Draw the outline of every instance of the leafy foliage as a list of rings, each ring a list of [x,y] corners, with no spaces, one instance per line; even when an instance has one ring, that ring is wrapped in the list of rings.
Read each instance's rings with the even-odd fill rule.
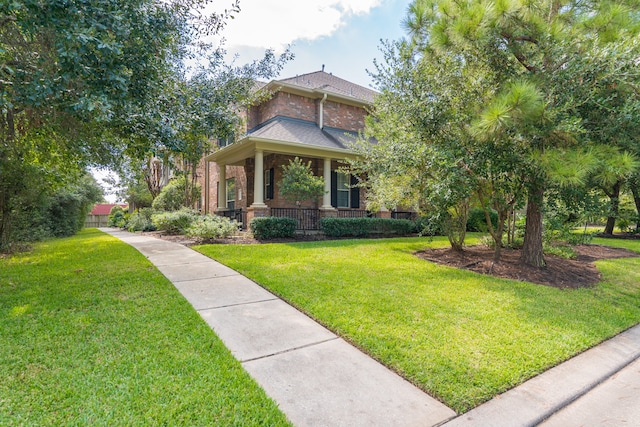
[[[365,217],[361,218],[322,218],[320,221],[321,230],[328,236],[333,237],[364,237],[376,234],[387,235],[394,234],[403,236],[411,233],[415,230],[415,225],[412,221],[403,219],[375,218],[370,218]]]
[[[185,230],[185,234],[188,236],[195,237],[201,239],[211,239],[228,237],[234,235],[238,230],[239,224],[234,220],[228,218],[215,215],[203,215],[196,218]]]
[[[112,207],[108,216],[108,226],[122,228],[126,227],[128,219],[128,213],[120,206],[116,205]]]
[[[487,226],[484,209],[480,208],[471,208],[469,211],[466,227],[467,231],[474,232],[486,232]],[[498,224],[498,216],[497,212],[492,210],[489,214],[494,228],[497,228]]]
[[[45,192],[39,187],[38,182],[26,183],[34,193],[26,199],[22,199],[20,204],[12,214],[11,226],[6,228],[5,231],[8,243],[0,246],[0,250],[12,250],[18,245],[36,241],[51,237],[66,237],[78,232],[84,225],[87,215],[91,210],[94,204],[103,198],[102,190],[90,175],[77,176],[77,181]]]
[[[289,160],[289,165],[282,165],[283,175],[279,187],[281,195],[287,200],[295,204],[299,207],[303,201],[315,199],[324,195],[324,179],[314,175],[311,169],[311,160],[305,165],[300,158],[296,156],[294,160]]]
[[[73,182],[91,164],[106,164],[118,158],[125,144],[119,136],[135,134],[130,121],[148,100],[156,98],[163,86],[165,76],[171,73],[189,41],[189,28],[193,28],[192,9],[202,3],[178,0],[166,2],[148,0],[47,1],[31,0],[17,0],[0,3],[0,245],[6,245],[11,237],[11,223],[38,200]]]
[[[153,214],[151,218],[153,223],[157,228],[159,230],[167,232],[169,234],[184,234],[191,225],[199,216],[198,212],[192,209],[182,207],[182,208],[178,210]]]
[[[188,177],[181,175],[175,178],[174,178],[162,189],[160,193],[153,202],[152,207],[158,211],[175,211],[188,206],[188,202],[192,200],[200,194],[200,186],[187,186]]]
[[[138,231],[154,231],[158,228],[153,224],[152,217],[153,213],[154,215],[154,210],[150,208],[141,208],[135,210],[129,217],[126,226],[127,230],[131,232]]]
[[[493,208],[498,214],[497,228],[487,217],[487,228],[494,240],[497,260],[501,249],[504,220],[527,200],[526,227],[522,261],[537,267],[544,266],[542,238],[545,193],[553,184],[542,160],[548,150],[576,151],[597,144],[633,147],[638,145],[638,121],[632,113],[639,111],[637,59],[639,55],[637,36],[640,29],[638,4],[621,0],[596,1],[544,0],[535,3],[518,0],[492,1],[416,0],[411,4],[405,25],[410,38],[384,46],[384,64],[377,64],[376,81],[382,92],[367,124],[366,137],[376,137],[379,142],[375,148],[362,148],[364,159],[357,166],[369,176],[369,187],[375,204],[416,206],[423,212],[434,211],[444,219],[451,208],[464,206],[463,200],[473,193],[486,212]],[[572,173],[584,173],[580,164],[563,176],[566,182],[580,180]],[[451,239],[452,245],[456,247],[458,239]]]
[[[297,225],[297,221],[291,218],[279,217],[259,217],[251,219],[250,226],[251,230],[257,239],[264,239],[266,240],[278,238],[285,238],[294,237]]]
[[[96,202],[100,201],[103,197],[102,190],[91,176],[86,175],[77,183],[62,188],[54,193],[49,199],[43,215],[47,222],[48,226],[48,235],[55,237],[68,237],[78,232],[83,228],[87,216]]]

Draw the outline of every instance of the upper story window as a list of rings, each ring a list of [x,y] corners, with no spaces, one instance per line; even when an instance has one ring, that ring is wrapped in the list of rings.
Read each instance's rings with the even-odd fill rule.
[[[235,141],[235,133],[232,133],[225,138],[219,138],[218,141],[218,147],[221,148],[225,147],[234,143]]]

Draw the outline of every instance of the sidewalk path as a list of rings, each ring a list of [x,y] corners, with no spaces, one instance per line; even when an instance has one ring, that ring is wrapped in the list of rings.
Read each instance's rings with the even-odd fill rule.
[[[337,426],[436,426],[456,416],[455,412],[422,391],[247,278],[219,263],[180,244],[108,228],[101,229],[138,249],[169,279],[212,328],[248,372],[277,403],[293,424],[300,427]]]
[[[278,404],[295,426],[378,426],[513,427],[542,425],[546,427],[597,426],[640,426],[640,324],[459,416],[451,410],[244,276],[225,266],[180,244],[112,229],[100,229],[137,248],[168,278],[208,323],[249,373]]]

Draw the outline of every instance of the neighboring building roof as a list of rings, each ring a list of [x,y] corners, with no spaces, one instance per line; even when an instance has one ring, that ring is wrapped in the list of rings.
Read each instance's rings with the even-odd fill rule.
[[[90,213],[92,215],[107,215],[109,214],[111,209],[115,206],[119,206],[123,208],[123,209],[128,207],[128,205],[126,204],[96,204]]]
[[[337,129],[329,128],[320,129],[315,122],[311,122],[282,116],[276,116],[252,130],[248,132],[247,136],[251,137],[313,145],[328,148],[349,149],[349,145],[356,140],[357,136],[355,133]]]
[[[322,71],[318,71],[280,80],[278,82],[296,86],[303,88],[315,90],[320,90],[333,93],[344,96],[352,97],[369,103],[373,102],[375,96],[377,92],[373,90],[348,81],[335,76],[333,74]]]

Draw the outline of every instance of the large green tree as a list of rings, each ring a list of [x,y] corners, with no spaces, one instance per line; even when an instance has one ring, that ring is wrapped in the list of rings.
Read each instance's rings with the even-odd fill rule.
[[[90,1],[16,0],[0,3],[0,246],[7,244],[11,234],[11,218],[25,208],[36,193],[53,192],[89,164],[107,164],[117,159],[125,148],[134,145],[146,108],[165,91],[165,83],[173,77],[183,60],[196,52],[199,36],[218,31],[230,14],[239,11],[237,2],[222,14],[202,15],[202,9],[209,2],[205,0],[102,0]]]
[[[508,136],[511,142],[522,141],[519,145],[526,157],[521,164],[514,164],[514,170],[525,171],[521,178],[527,190],[527,205],[525,239],[522,255],[523,262],[535,266],[544,266],[542,246],[542,222],[544,194],[548,184],[547,174],[542,165],[535,160],[537,155],[551,148],[571,148],[584,146],[598,140],[600,135],[584,123],[585,117],[574,107],[593,101],[583,97],[585,92],[573,90],[582,85],[606,91],[602,76],[612,76],[610,66],[601,70],[602,59],[614,56],[617,51],[628,48],[637,55],[638,47],[635,38],[638,34],[640,5],[634,0],[585,1],[581,0],[542,0],[534,2],[523,0],[488,1],[484,0],[417,0],[412,3],[406,23],[414,53],[420,60],[429,61],[434,53],[442,52],[460,59],[464,66],[478,67],[480,61],[499,85],[491,96],[497,99],[511,86],[519,82],[534,86],[541,96],[544,109],[535,123],[525,120],[514,124],[510,108],[491,101],[489,105],[494,105],[492,132]],[[622,73],[615,76],[616,84],[637,88],[636,76]]]

